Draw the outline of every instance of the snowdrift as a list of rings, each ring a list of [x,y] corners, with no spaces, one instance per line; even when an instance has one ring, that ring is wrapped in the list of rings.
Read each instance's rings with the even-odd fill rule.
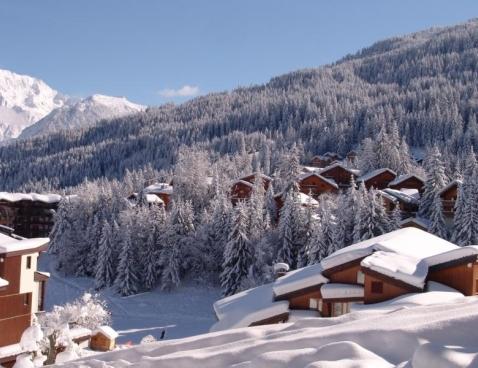
[[[160,367],[164,368],[215,367],[232,367],[236,368],[257,367],[322,368],[355,367],[411,367],[415,368],[444,367],[476,367],[478,363],[478,297],[435,299],[433,305],[411,304],[398,305],[394,308],[380,308],[354,312],[337,318],[305,318],[292,323],[236,329],[200,335],[188,338],[147,344],[66,363],[62,366],[75,367]]]

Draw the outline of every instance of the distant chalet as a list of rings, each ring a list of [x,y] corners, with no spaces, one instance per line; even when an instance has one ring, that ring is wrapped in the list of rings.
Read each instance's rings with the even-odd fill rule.
[[[0,224],[14,229],[15,233],[23,237],[29,238],[42,237],[47,237],[52,229],[54,222],[54,215],[63,196],[55,194],[19,193],[0,192]]]
[[[238,293],[217,301],[214,306],[218,322],[212,327],[211,331],[283,322],[287,321],[291,315],[298,314],[313,317],[335,317],[349,312],[354,304],[370,304],[388,301],[406,294],[426,292],[430,282],[439,283],[455,289],[467,296],[478,295],[478,246],[460,247],[414,227],[409,227],[354,244],[339,250],[324,259],[320,263],[289,272],[278,278],[272,283]]]

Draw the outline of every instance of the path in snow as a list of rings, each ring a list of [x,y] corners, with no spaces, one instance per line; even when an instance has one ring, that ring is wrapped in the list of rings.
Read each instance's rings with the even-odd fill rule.
[[[207,332],[212,324],[216,321],[212,307],[213,302],[220,298],[220,293],[219,289],[194,286],[183,286],[179,290],[171,292],[164,292],[157,290],[128,297],[120,297],[110,290],[100,292],[101,297],[106,300],[112,315],[112,325],[120,334],[118,343],[125,343],[129,341],[137,344],[145,335],[154,335],[157,339],[166,328],[166,339],[186,337]],[[44,253],[39,259],[39,270],[49,272],[51,276],[46,288],[45,309],[50,311],[53,305],[60,305],[78,298],[86,291],[94,292],[93,280],[88,278],[64,277],[55,270],[53,266],[55,261],[54,257]]]

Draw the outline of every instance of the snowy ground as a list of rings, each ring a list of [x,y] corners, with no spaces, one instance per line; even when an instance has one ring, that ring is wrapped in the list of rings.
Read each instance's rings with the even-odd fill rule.
[[[402,305],[392,308],[353,312],[337,318],[305,318],[292,323],[227,330],[176,340],[151,343],[66,363],[68,367],[94,368],[123,367],[141,367],[184,368],[194,367],[275,368],[371,368],[391,367],[404,368],[437,368],[478,367],[478,297],[448,299],[440,304],[408,306]],[[440,302],[439,297],[433,302]]]
[[[212,306],[215,301],[220,298],[220,291],[216,289],[193,286],[183,286],[178,291],[169,292],[154,291],[129,297],[120,297],[109,290],[99,293],[107,302],[112,314],[113,327],[120,333],[118,343],[126,343],[130,341],[134,344],[139,342],[145,335],[152,335],[159,339],[162,331],[166,328],[166,339],[185,337],[207,332],[212,324],[216,322]],[[64,304],[80,296],[86,291],[93,291],[93,280],[86,278],[66,278],[59,274],[53,269],[54,257],[44,254],[40,257],[39,270],[52,273],[47,286],[45,307],[48,312],[54,304]]]

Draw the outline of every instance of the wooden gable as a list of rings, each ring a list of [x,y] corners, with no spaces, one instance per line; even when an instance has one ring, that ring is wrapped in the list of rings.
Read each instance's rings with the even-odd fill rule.
[[[373,188],[378,189],[384,189],[388,187],[389,183],[393,181],[396,177],[396,173],[391,170],[387,169],[386,169],[382,171],[377,173],[377,174],[370,177],[363,181],[367,189]]]
[[[412,175],[396,184],[392,183],[389,186],[389,188],[398,190],[406,188],[407,189],[416,189],[421,193],[424,189],[424,181],[414,175]]]
[[[335,193],[338,188],[332,183],[318,174],[309,174],[299,181],[299,187],[301,192],[305,194],[310,195],[314,197],[317,197],[324,193]]]
[[[332,179],[341,187],[349,187],[352,175],[356,180],[357,176],[354,172],[347,169],[341,165],[337,164],[323,170],[320,173],[323,177]]]
[[[468,296],[478,295],[478,262],[476,256],[471,256],[462,259],[430,267],[428,273],[427,280],[438,282],[453,288]]]

